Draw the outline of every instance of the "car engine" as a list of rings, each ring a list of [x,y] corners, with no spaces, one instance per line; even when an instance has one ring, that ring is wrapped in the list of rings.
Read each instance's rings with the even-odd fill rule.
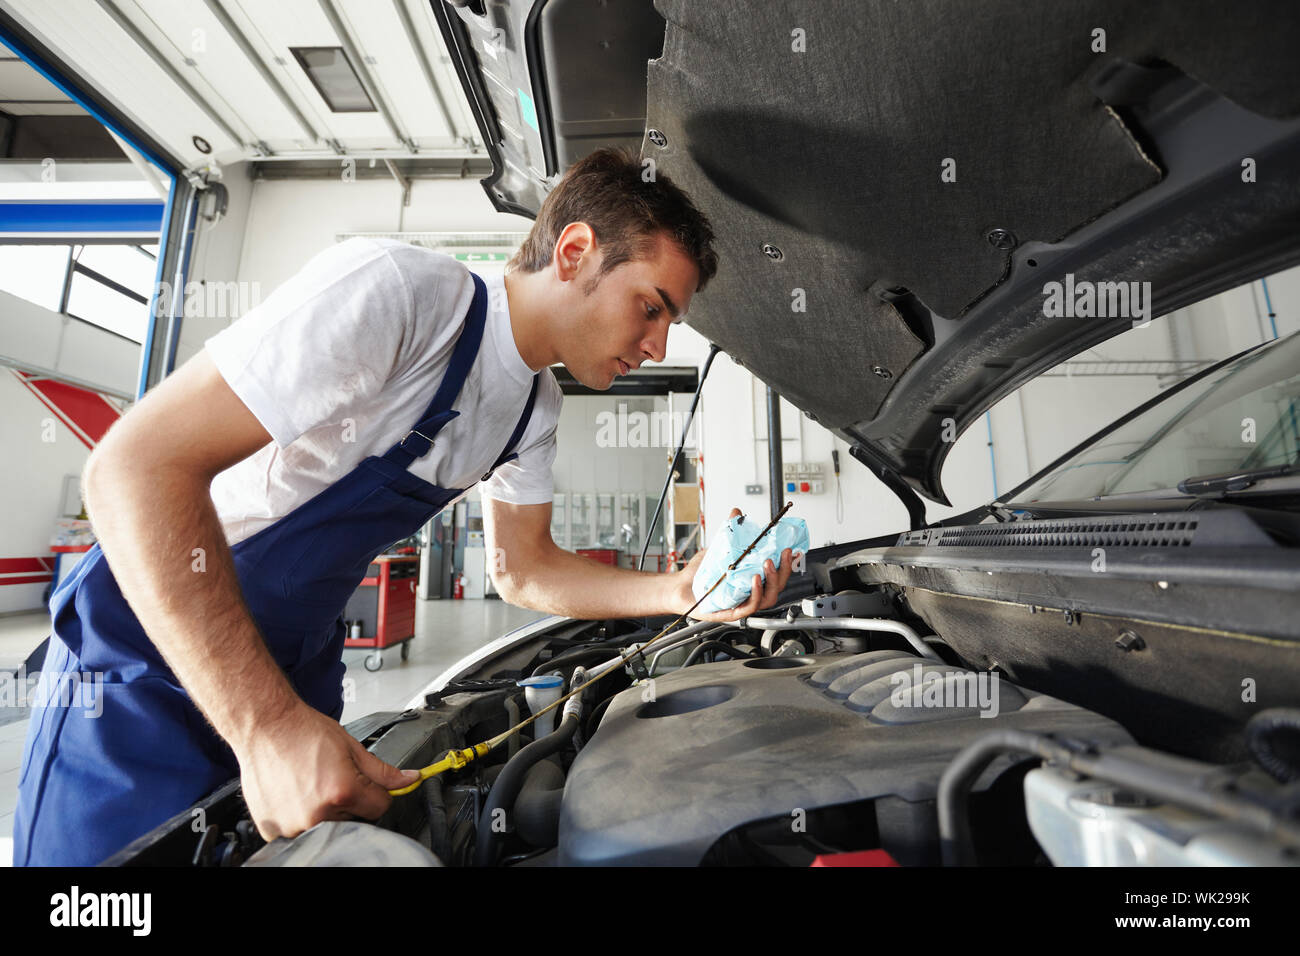
[[[373,714],[346,727],[381,759],[398,767],[426,767],[450,753],[502,735],[574,687],[586,689],[481,756],[430,778],[410,794],[396,797],[382,818],[262,846],[233,781],[201,804],[207,826],[196,838],[188,813],[126,847],[109,864],[273,865],[416,863],[456,866],[717,865],[1032,865],[1242,863],[1292,866],[1300,862],[1293,742],[1300,714],[1283,708],[1264,712],[1251,737],[1255,761],[1221,766],[1143,746],[1140,729],[1012,680],[997,666],[974,668],[884,588],[814,595],[732,625],[625,619],[596,622],[553,619],[433,685],[406,711]]]
[[[694,865],[704,862],[795,862],[824,847],[881,847],[903,864],[937,864],[940,860],[935,804],[940,775],[963,747],[994,728],[1009,727],[1081,737],[1110,744],[1132,742],[1123,728],[1081,708],[960,667],[928,662],[905,650],[878,650],[861,654],[758,658],[690,666],[619,694],[610,705],[593,740],[577,756],[568,775],[559,828],[559,862],[566,864]],[[1015,758],[1005,755],[988,768],[975,788],[990,804],[1016,802]],[[923,693],[897,693],[915,686]]]

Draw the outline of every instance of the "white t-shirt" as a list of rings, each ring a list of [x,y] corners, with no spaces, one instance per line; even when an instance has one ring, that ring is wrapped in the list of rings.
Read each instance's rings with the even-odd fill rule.
[[[259,305],[205,342],[205,348],[225,380],[275,441],[214,478],[210,491],[230,545],[267,527],[352,471],[367,455],[382,455],[418,423],[442,380],[473,295],[471,272],[454,258],[394,240],[354,238],[321,252]],[[519,355],[511,325],[502,276],[486,277],[488,315],[478,355],[453,408],[461,413],[442,428],[428,453],[408,467],[411,473],[441,487],[470,489],[497,460],[519,420],[534,374]],[[498,468],[481,489],[485,496],[519,504],[540,504],[552,501],[556,427],[562,402],[560,387],[549,368],[542,370],[532,416],[515,450],[520,457]]]

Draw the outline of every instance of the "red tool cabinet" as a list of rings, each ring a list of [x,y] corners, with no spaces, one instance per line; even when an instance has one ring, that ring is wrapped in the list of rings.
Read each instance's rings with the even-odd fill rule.
[[[414,637],[414,631],[419,562],[419,556],[393,555],[380,555],[371,564],[363,581],[348,602],[343,615],[345,621],[361,620],[363,636],[359,639],[345,638],[345,647],[370,648],[374,650],[364,661],[367,670],[379,670],[383,662],[382,649],[401,644],[401,660],[406,660],[409,653],[409,641]]]

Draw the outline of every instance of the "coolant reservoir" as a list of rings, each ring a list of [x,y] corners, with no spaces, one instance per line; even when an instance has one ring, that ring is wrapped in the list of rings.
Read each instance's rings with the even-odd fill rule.
[[[557,700],[562,696],[564,679],[559,675],[540,675],[519,680],[517,684],[525,689],[525,700],[531,714],[536,714]],[[539,740],[553,731],[556,711],[552,710],[534,722],[534,740]]]
[[[1295,866],[1300,860],[1285,855],[1281,846],[1254,832],[1226,821],[1168,804],[1150,801],[1113,784],[1091,779],[1072,779],[1050,768],[1030,770],[1024,781],[1027,817],[1032,833],[1053,864],[1059,866]]]

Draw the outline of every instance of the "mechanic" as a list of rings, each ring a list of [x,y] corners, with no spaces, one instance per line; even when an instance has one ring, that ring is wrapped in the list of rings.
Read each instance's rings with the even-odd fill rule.
[[[646,183],[639,160],[625,151],[601,150],[574,165],[545,201],[529,235],[502,277],[480,279],[452,258],[393,241],[352,239],[322,253],[149,393],[112,427],[88,460],[82,484],[99,542],[51,595],[52,634],[43,676],[46,683],[103,673],[98,718],[50,700],[33,706],[19,783],[14,850],[15,865],[94,865],[239,774],[245,801],[263,838],[295,835],[323,820],[379,817],[396,789],[415,777],[372,756],[342,728],[343,610],[374,556],[419,528],[481,480],[489,552],[502,556],[493,577],[504,599],[539,611],[581,618],[680,613],[694,602],[690,583],[703,551],[680,573],[643,573],[603,565],[557,547],[550,536],[552,469],[561,393],[548,365],[562,362],[579,382],[599,391],[646,360],[662,361],[668,332],[717,269],[710,225],[685,194],[662,175]],[[773,605],[792,568],[788,550],[741,607],[704,617],[729,621]]]

